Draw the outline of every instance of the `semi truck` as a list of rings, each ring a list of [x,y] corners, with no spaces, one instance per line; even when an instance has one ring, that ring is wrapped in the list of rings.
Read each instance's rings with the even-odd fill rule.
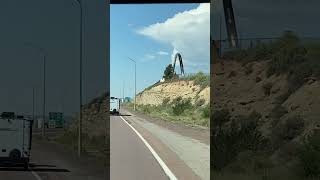
[[[32,137],[32,126],[33,120],[29,118],[25,118],[24,116],[17,116],[12,112],[3,112],[0,117],[0,166],[15,165],[22,165],[26,169],[28,169],[29,165],[31,147]]]
[[[119,98],[111,97],[110,98],[110,113],[114,115],[119,115],[120,113],[120,100]]]

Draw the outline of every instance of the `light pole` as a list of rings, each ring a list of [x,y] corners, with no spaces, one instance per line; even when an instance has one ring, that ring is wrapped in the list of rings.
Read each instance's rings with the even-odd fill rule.
[[[133,63],[134,61],[135,67],[135,88],[134,101],[134,111],[136,111],[136,61],[128,57]]]
[[[45,121],[46,105],[46,58],[47,54],[45,50],[44,49],[40,47],[36,47],[34,46],[30,43],[25,43],[26,46],[29,46],[33,48],[37,49],[42,53],[43,57],[43,109],[42,130],[42,136],[44,139],[45,135]]]
[[[79,115],[78,132],[78,154],[79,158],[81,156],[82,148],[82,66],[83,48],[82,42],[83,40],[83,10],[81,0],[73,0],[76,1],[78,3],[80,10],[80,47],[80,60],[79,65],[80,63],[79,80],[80,80],[79,85],[80,86],[79,93],[79,100],[80,108]]]
[[[33,86],[32,93],[32,117],[34,123],[35,121],[35,104],[34,106],[35,98],[35,89]]]

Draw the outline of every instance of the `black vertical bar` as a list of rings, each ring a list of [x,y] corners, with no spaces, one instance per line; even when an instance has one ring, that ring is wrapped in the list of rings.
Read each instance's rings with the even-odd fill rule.
[[[228,36],[229,44],[230,42],[230,47],[238,47],[238,38],[236,28],[235,19],[232,5],[232,1],[230,0],[223,0],[223,4],[225,16],[226,27]]]

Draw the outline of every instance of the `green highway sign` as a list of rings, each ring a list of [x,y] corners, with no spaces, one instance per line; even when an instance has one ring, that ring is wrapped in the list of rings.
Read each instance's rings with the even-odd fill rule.
[[[59,112],[49,112],[49,124],[50,128],[63,128],[64,126],[64,122],[65,124],[63,113]]]

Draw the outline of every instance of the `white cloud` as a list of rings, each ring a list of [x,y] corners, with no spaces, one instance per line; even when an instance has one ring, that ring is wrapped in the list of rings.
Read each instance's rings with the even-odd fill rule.
[[[166,55],[170,55],[169,54],[168,52],[160,51],[158,52],[157,53],[157,54],[162,56]]]
[[[204,63],[209,66],[210,50],[209,52],[210,42],[210,6],[209,2],[204,4],[200,4],[197,8],[179,13],[170,18],[163,22],[159,22],[142,28],[137,31],[139,34],[144,35],[153,39],[159,42],[171,44],[173,50],[172,59],[177,51],[178,52],[181,53],[185,66],[191,66],[199,64],[202,68]]]
[[[150,54],[146,54],[145,57],[147,59],[155,59],[155,56]]]

